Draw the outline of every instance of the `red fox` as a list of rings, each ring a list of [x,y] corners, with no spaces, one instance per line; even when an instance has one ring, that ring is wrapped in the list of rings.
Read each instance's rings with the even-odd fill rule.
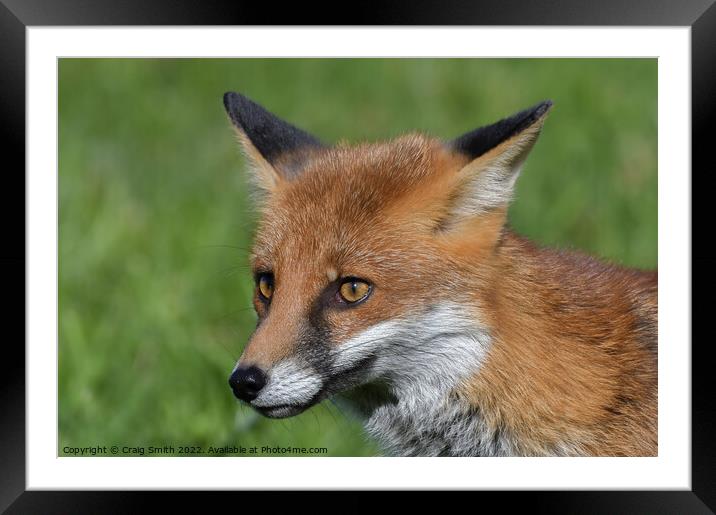
[[[505,216],[516,180],[553,104],[549,100],[449,141],[418,134],[405,135],[386,142],[330,145],[279,118],[240,94],[231,92],[224,95],[224,105],[250,163],[254,196],[261,216],[251,257],[256,286],[253,301],[259,323],[228,380],[234,394],[267,417],[291,417],[336,394],[350,401],[364,418],[367,432],[376,438],[387,454],[403,456],[652,456],[657,455],[657,273],[618,267],[577,252],[541,248],[508,229]]]

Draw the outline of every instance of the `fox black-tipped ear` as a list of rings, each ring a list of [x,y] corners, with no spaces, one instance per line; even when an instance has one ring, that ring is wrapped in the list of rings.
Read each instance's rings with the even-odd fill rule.
[[[527,156],[532,148],[540,132],[546,116],[552,105],[551,101],[547,100],[490,125],[475,129],[447,143],[451,150],[468,158],[469,162],[460,171],[460,190],[451,213],[452,222],[456,222],[460,219],[507,205],[511,199],[515,182]]]
[[[271,191],[280,179],[291,179],[301,167],[301,163],[311,151],[322,148],[322,144],[317,138],[279,118],[243,95],[233,92],[226,92],[223,98],[225,108],[237,132],[246,153],[254,164],[253,177],[256,185],[263,190]]]
[[[476,159],[501,143],[532,125],[543,118],[553,105],[549,99],[530,108],[526,109],[493,124],[481,127],[467,133],[450,142],[453,149],[466,155],[472,159]]]

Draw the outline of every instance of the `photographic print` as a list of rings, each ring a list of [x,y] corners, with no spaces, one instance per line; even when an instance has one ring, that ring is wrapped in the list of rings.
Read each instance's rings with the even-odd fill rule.
[[[709,285],[693,234],[705,218],[691,207],[692,171],[704,167],[713,8],[612,10],[540,6],[540,12],[478,10],[452,20],[461,27],[248,27],[226,11],[217,20],[173,10],[173,27],[151,27],[161,9],[140,20],[123,6],[31,12],[25,3],[1,12],[5,80],[0,85],[8,118],[5,154],[25,159],[26,225],[25,248],[25,354],[5,356],[15,374],[6,376],[3,492],[8,513],[134,511],[150,497],[206,504],[206,496],[175,496],[178,490],[367,489],[532,490],[501,501],[528,500],[533,511],[664,511],[701,513],[711,504],[710,396],[702,385],[708,360],[690,319],[708,307],[690,296]],[[126,490],[171,490],[164,495]]]
[[[58,281],[58,456],[116,456],[304,456],[657,456],[657,318],[657,58],[199,59],[62,58],[58,60]]]

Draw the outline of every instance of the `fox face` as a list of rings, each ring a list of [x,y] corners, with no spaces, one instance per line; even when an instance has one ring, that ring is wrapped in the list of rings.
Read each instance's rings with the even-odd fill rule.
[[[485,359],[497,321],[491,308],[492,286],[501,272],[493,252],[502,239],[507,205],[522,164],[536,139],[552,103],[544,102],[503,120],[447,142],[421,134],[406,135],[387,142],[328,146],[313,136],[285,122],[238,93],[226,93],[223,102],[250,163],[254,197],[261,216],[251,257],[255,286],[253,302],[259,322],[229,380],[235,395],[269,418],[294,416],[332,395],[371,383],[382,382],[414,391],[438,404],[446,391],[468,377]]]

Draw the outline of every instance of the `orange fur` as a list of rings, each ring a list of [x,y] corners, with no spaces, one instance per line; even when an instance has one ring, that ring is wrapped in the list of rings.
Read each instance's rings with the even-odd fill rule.
[[[495,338],[488,359],[477,375],[457,393],[481,409],[491,425],[513,433],[524,446],[520,452],[525,455],[537,455],[566,437],[589,455],[650,456],[657,454],[657,389],[656,356],[657,274],[625,270],[576,253],[541,249],[507,231],[490,266],[493,279],[482,293],[486,298]]]

